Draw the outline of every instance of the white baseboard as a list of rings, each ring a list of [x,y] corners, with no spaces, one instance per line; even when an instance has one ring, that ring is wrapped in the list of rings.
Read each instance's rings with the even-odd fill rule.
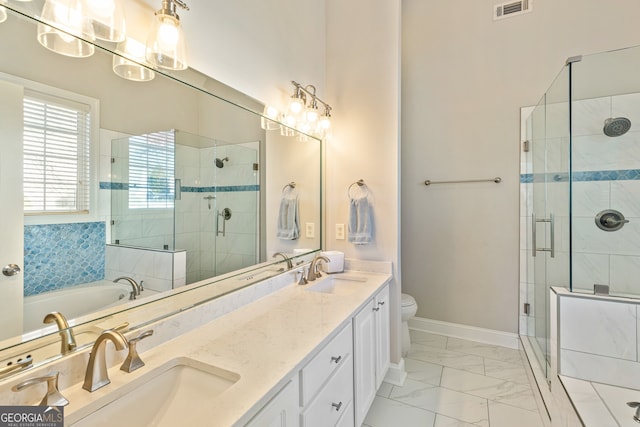
[[[401,359],[399,364],[391,363],[385,376],[384,381],[393,385],[399,386],[403,386],[405,381],[407,377],[407,373],[405,369],[405,364],[404,359]]]
[[[499,346],[515,349],[519,349],[519,339],[517,334],[452,323],[416,317],[409,319],[408,323],[410,328],[436,334]]]

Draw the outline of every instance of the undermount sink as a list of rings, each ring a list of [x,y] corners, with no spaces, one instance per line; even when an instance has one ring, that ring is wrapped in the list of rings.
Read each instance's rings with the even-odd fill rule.
[[[132,426],[176,426],[215,425],[215,417],[213,400],[238,381],[240,377],[234,373],[187,358],[179,358],[167,363],[157,370],[141,378],[138,385],[94,412],[78,421],[74,426],[117,426],[121,427]]]
[[[360,283],[366,282],[367,278],[365,277],[347,274],[339,274],[330,276],[314,284],[311,284],[305,289],[309,291],[337,295],[348,295],[358,290]]]

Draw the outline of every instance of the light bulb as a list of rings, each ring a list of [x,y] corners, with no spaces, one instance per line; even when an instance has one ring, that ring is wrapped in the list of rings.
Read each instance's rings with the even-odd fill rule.
[[[115,8],[115,4],[113,0],[85,0],[86,6],[87,4],[88,12],[100,18],[108,18],[114,14]]]
[[[289,105],[289,109],[292,113],[296,114],[303,110],[303,104],[302,99],[298,98],[294,96],[295,97],[292,97]]]
[[[308,122],[313,123],[317,121],[319,116],[317,111],[318,110],[311,107],[307,108],[305,113],[305,117]]]
[[[328,130],[331,126],[331,124],[330,117],[326,116],[322,116],[319,122],[319,125],[320,129],[324,130]]]
[[[278,129],[279,125],[276,121],[279,115],[279,111],[275,107],[271,106],[265,106],[263,111],[263,115],[261,118],[261,125],[262,129],[269,130],[273,130]]]
[[[275,107],[271,106],[267,106],[264,111],[266,116],[271,119],[276,119],[279,113],[277,109]]]
[[[176,24],[170,18],[164,18],[158,30],[158,42],[160,46],[163,50],[170,50],[174,49],[178,42],[179,37],[179,33]]]

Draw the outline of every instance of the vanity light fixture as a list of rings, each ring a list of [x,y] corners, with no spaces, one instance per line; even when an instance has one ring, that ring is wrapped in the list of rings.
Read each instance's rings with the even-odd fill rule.
[[[175,9],[179,7],[185,10],[189,10],[188,6],[181,0],[162,0],[162,4],[161,9],[156,12],[146,46],[146,58],[148,62],[154,66],[170,70],[185,70],[188,66],[187,62],[186,43],[184,33],[180,23],[180,19]]]
[[[3,3],[4,2],[0,1],[0,23],[2,23],[6,21],[7,19],[7,13],[6,8],[2,5]]]
[[[113,56],[112,64],[114,73],[125,79],[139,82],[150,81],[155,78],[155,72],[151,69],[141,64],[146,64],[145,55],[146,48],[144,44],[132,38],[128,38],[124,41],[117,44],[116,52]]]
[[[288,124],[287,119],[291,122],[293,127],[304,133],[324,137],[331,126],[331,106],[316,96],[316,87],[312,85],[303,86],[294,81],[291,81],[295,88],[295,92],[290,101],[288,111],[283,116],[283,123]],[[319,105],[321,103],[325,110],[321,116],[319,112]],[[307,98],[311,99],[307,104]]]
[[[263,115],[261,118],[261,125],[262,129],[269,130],[275,130],[279,128],[279,124],[277,122],[280,114],[276,107],[266,105],[268,106],[264,106]]]
[[[126,40],[126,28],[124,12],[123,0],[84,0],[85,7],[84,14],[85,18],[89,20],[93,26],[95,37],[98,39],[111,42],[121,42]]]
[[[86,19],[83,14],[83,0],[45,0],[40,19],[46,23],[38,22],[37,31],[37,39],[40,44],[51,51],[70,57],[88,57],[94,54],[95,47],[91,42],[95,42],[95,34],[90,20]]]

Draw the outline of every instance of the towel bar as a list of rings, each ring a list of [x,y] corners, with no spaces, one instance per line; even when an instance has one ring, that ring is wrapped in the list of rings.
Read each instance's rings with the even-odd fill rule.
[[[296,187],[296,183],[292,181],[292,182],[287,183],[282,189],[283,194],[284,192],[287,188],[295,189]]]
[[[487,182],[492,182],[499,183],[503,180],[499,177],[495,177],[495,178],[488,179],[468,180],[446,181],[437,181],[425,180],[424,183],[427,186],[435,184],[461,183],[466,183]]]

